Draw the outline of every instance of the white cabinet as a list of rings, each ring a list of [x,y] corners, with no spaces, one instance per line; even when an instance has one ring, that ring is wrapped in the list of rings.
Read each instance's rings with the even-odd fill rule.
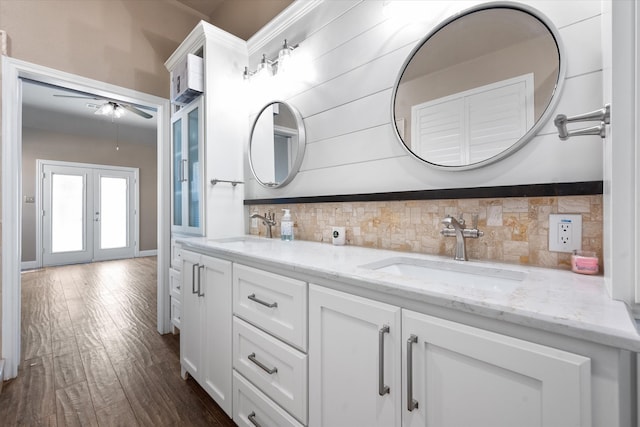
[[[203,96],[186,106],[181,108],[172,115],[171,123],[172,131],[172,232],[199,235],[204,235],[204,208],[205,204],[204,195],[204,129],[203,122],[204,105]]]
[[[403,398],[403,425],[407,427],[428,426],[565,426],[591,426],[591,364],[588,358],[552,348],[403,309],[403,376],[406,388]]]
[[[591,363],[589,358],[507,336],[403,309],[398,307],[310,284],[309,298],[309,426],[445,426],[591,426]]]
[[[231,262],[183,250],[182,255],[183,264],[182,271],[182,309],[180,341],[180,355],[182,376],[186,379],[188,373],[198,382],[228,415],[232,417],[232,325],[232,303]]]
[[[401,426],[401,348],[400,344],[401,310],[397,307],[314,285],[309,285],[309,426],[341,427],[374,426],[386,427]]]

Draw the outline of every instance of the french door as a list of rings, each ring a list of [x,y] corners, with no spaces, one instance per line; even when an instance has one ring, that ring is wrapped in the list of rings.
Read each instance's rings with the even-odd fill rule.
[[[42,227],[43,265],[47,266],[89,262],[133,257],[135,253],[136,217],[135,200],[137,182],[135,169],[63,163],[51,163],[43,162],[41,166],[42,178]]]

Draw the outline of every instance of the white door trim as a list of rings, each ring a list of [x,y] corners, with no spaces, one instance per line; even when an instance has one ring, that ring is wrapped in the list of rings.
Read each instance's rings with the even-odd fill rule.
[[[157,112],[158,211],[157,316],[157,328],[160,333],[170,332],[168,270],[170,243],[170,140],[170,104],[167,99],[15,59],[2,55],[2,261],[2,356],[5,360],[5,379],[16,377],[20,360],[20,318],[21,314],[20,297],[21,235],[22,193],[21,189],[22,157],[22,107],[22,85],[20,79],[24,78],[107,97],[155,108]]]
[[[133,231],[134,247],[134,257],[140,257],[139,242],[140,221],[139,212],[139,168],[96,164],[37,159],[37,171],[38,175],[36,180],[37,184],[36,189],[36,249],[36,259],[34,268],[41,268],[43,265],[43,257],[41,249],[43,244],[43,207],[42,203],[44,195],[42,191],[43,189],[43,173],[45,165],[52,166],[82,168],[96,170],[119,171],[133,173],[135,182],[133,187],[134,209]]]

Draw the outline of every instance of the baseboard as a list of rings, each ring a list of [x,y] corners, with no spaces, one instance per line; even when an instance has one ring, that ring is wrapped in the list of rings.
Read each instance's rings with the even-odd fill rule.
[[[23,271],[27,270],[31,270],[35,269],[40,268],[40,267],[37,262],[38,261],[24,261],[22,262],[21,263],[21,270]]]
[[[157,256],[157,249],[155,250],[149,250],[139,251],[136,257],[144,257]]]

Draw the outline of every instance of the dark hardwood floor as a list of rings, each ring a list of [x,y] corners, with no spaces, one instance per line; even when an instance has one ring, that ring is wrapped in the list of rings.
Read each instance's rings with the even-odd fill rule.
[[[50,268],[24,273],[22,277],[22,363],[17,378],[6,382],[0,398],[0,426],[231,426],[235,425],[191,377],[186,382],[180,378],[179,350],[179,336],[170,334],[162,336],[156,332],[156,259],[152,257]]]

